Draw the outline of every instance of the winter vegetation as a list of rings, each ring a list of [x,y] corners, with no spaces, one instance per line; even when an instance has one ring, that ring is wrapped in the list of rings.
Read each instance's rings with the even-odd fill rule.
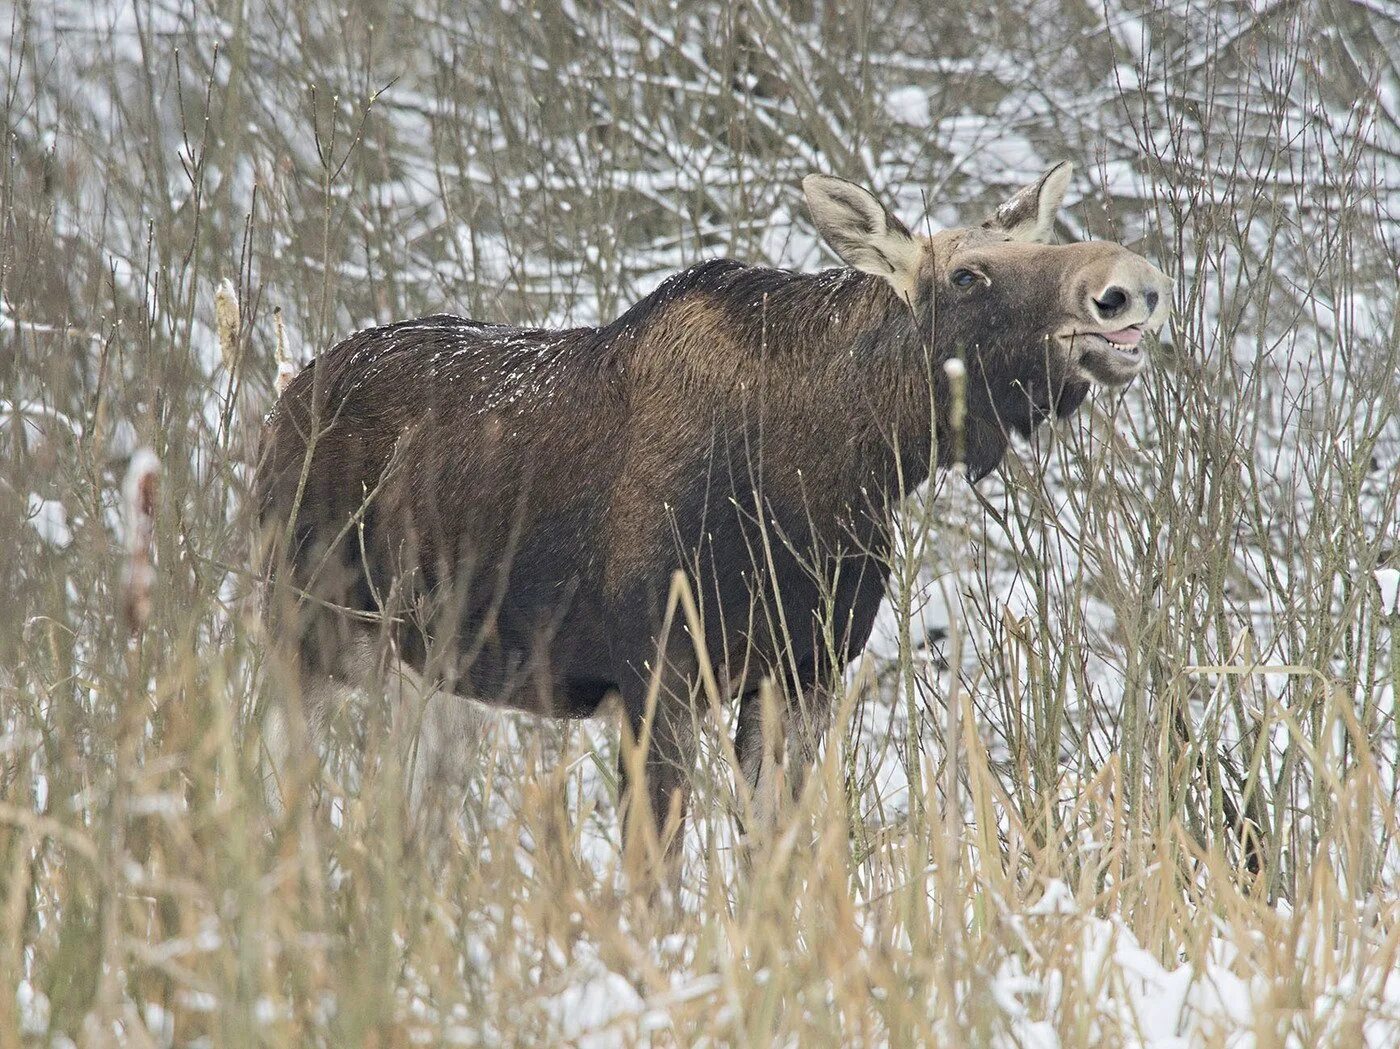
[[[387,0],[345,5],[324,0],[13,0],[0,11],[0,551],[0,1045],[796,1045],[1386,1047],[1400,1042],[1400,9],[1379,0],[1153,0],[834,3],[821,0]],[[802,176],[825,171],[874,188],[912,225],[967,225],[1059,158],[1076,163],[1057,238],[1124,243],[1173,277],[1173,316],[1143,376],[1024,442],[978,486],[940,473],[904,507],[894,572],[873,645],[846,676],[837,724],[799,806],[749,866],[734,847],[746,799],[731,764],[732,710],[702,738],[680,885],[640,885],[619,840],[616,718],[551,723],[475,708],[461,740],[474,772],[430,834],[405,818],[404,780],[383,696],[366,695],[333,719],[306,788],[277,804],[263,784],[266,692],[248,496],[261,419],[298,368],[357,328],[438,312],[542,327],[608,321],[679,268],[717,256],[811,271],[834,265],[802,205]]]

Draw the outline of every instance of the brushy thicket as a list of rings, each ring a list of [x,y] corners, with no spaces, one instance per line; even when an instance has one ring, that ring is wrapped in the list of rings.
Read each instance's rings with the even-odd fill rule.
[[[1397,686],[1400,453],[1400,13],[1364,2],[824,3],[819,0],[582,0],[565,4],[196,0],[17,0],[0,17],[5,152],[0,171],[0,1044],[727,1044],[1388,1046],[1400,1039]],[[523,324],[605,320],[676,267],[716,254],[811,269],[828,264],[800,208],[799,177],[823,169],[877,187],[910,222],[963,223],[1061,156],[1079,164],[1060,234],[1125,242],[1174,273],[1176,319],[1148,375],[1017,451],[977,492],[943,477],[910,506],[880,645],[849,677],[842,722],[798,814],[746,874],[729,853],[738,801],[717,730],[702,756],[682,899],[660,904],[619,877],[614,731],[481,715],[478,772],[456,818],[429,841],[410,835],[383,712],[371,699],[339,721],[314,790],[285,810],[268,807],[259,778],[259,658],[246,497],[257,427],[272,399],[277,354],[304,361],[355,327],[440,310]],[[121,479],[141,446],[160,457],[151,619],[133,639],[122,621]],[[237,323],[220,338],[213,303],[221,279],[237,289]]]

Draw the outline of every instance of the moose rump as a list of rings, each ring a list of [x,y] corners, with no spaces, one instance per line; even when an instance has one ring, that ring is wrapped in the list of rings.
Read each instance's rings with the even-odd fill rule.
[[[438,316],[358,333],[313,363],[292,381],[269,422],[259,491],[264,522],[292,525],[280,557],[298,606],[289,626],[296,634],[301,687],[360,684],[371,638],[388,643],[378,660],[393,658],[442,690],[545,714],[588,716],[612,686],[607,638],[600,630],[601,592],[588,555],[600,541],[615,450],[595,429],[623,416],[606,383],[568,365],[589,333],[515,330]]]

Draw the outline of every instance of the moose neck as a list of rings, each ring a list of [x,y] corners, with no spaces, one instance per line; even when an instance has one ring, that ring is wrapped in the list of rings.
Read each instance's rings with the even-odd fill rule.
[[[749,333],[749,343],[758,349],[769,397],[785,401],[819,422],[824,463],[814,465],[830,484],[859,493],[886,509],[923,483],[930,473],[934,417],[942,418],[943,378],[917,316],[883,278],[848,270],[792,277],[765,296],[762,331]]]
[[[984,332],[963,332],[954,313],[945,312],[935,340],[933,302],[920,302],[912,309],[884,279],[849,270],[837,307],[827,313],[835,318],[826,334],[806,344],[808,367],[815,370],[815,387],[824,392],[845,391],[828,413],[834,425],[848,428],[847,439],[861,449],[862,465],[884,476],[886,501],[897,501],[925,482],[933,466],[951,467],[956,460],[975,481],[993,470],[1004,458],[1012,428],[1028,435],[1042,419],[1074,410],[1087,392],[1086,384],[1060,381],[1045,390],[1004,362],[1015,355]],[[954,434],[951,423],[952,394],[944,366],[951,354],[963,358],[966,369],[962,431]],[[798,317],[823,315],[799,296],[793,304]]]
[[[857,501],[877,512],[885,512],[929,477],[937,433],[938,464],[948,465],[952,445],[940,420],[948,419],[946,378],[928,333],[932,316],[923,303],[916,314],[882,278],[849,269],[807,275],[716,260],[676,276],[599,333],[628,380],[664,417],[724,420],[723,425],[749,427],[761,423],[765,453],[778,475],[798,476],[807,494],[824,489],[833,501]]]

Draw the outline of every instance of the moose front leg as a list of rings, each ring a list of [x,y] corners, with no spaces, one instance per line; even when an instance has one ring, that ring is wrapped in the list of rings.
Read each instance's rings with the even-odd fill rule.
[[[808,775],[831,723],[832,695],[829,689],[813,682],[802,685],[791,698],[783,695],[775,681],[745,694],[741,700],[735,739],[736,754],[752,799],[752,824],[744,828],[746,834],[768,835],[776,828],[780,811],[801,796]]]
[[[629,852],[640,836],[660,847],[658,856],[677,866],[682,851],[691,783],[697,759],[696,718],[689,684],[681,674],[663,674],[661,686],[653,698],[649,687],[622,690],[627,736],[620,750],[619,764],[624,843]]]

